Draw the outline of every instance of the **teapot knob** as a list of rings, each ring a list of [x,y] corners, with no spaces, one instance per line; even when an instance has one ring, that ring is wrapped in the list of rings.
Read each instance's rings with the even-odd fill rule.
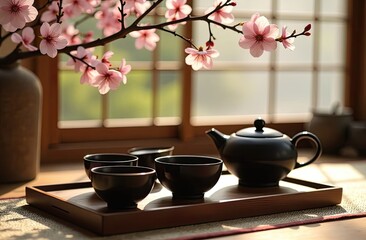
[[[254,122],[254,125],[256,129],[254,130],[257,132],[263,132],[263,129],[265,125],[265,121],[261,118],[257,118]]]

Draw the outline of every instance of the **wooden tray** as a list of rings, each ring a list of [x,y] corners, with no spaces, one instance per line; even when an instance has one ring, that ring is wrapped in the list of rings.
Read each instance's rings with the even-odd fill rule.
[[[90,182],[73,183],[26,187],[26,199],[27,203],[62,218],[102,235],[109,235],[193,224],[224,220],[290,211],[321,207],[340,204],[342,196],[342,188],[291,178],[287,178],[280,182],[280,186],[268,188],[248,188],[238,186],[238,181],[236,177],[231,175],[222,175],[217,185],[205,194],[204,200],[172,200],[172,193],[157,183],[148,197],[138,204],[138,210],[111,211],[107,208],[107,204],[96,195]]]

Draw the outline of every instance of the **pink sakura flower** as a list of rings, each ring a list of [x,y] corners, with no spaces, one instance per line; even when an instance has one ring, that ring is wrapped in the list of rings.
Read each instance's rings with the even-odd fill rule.
[[[87,2],[88,2],[94,6],[96,6],[100,5],[100,4],[102,0],[87,0]]]
[[[148,1],[147,1],[143,3],[138,3],[135,5],[134,12],[137,17],[141,16],[151,5],[152,4]]]
[[[137,17],[141,15],[151,6],[150,2],[149,2],[145,0],[126,0],[126,2],[125,9],[127,14],[135,13],[135,14]]]
[[[112,51],[108,51],[104,53],[101,59],[99,59],[96,57],[91,60],[90,64],[95,67],[96,66],[100,63],[101,63],[107,66],[107,68],[111,67],[112,65],[109,59],[113,56],[114,53]]]
[[[277,48],[277,44],[275,40],[279,33],[279,30],[276,24],[269,24],[268,19],[256,13],[252,15],[251,20],[245,23],[242,28],[243,35],[239,41],[240,46],[245,49],[250,49],[250,52],[253,57],[258,57],[262,55],[264,51],[272,51]]]
[[[222,8],[216,11],[208,17],[212,20],[223,24],[229,24],[233,22],[234,20],[234,15],[232,14],[233,6],[231,5]],[[222,0],[216,0],[214,3],[213,7],[211,7],[205,11],[205,14],[207,14],[211,12],[218,6],[222,3],[223,5]]]
[[[67,63],[67,65],[71,66],[75,66],[74,67],[75,72],[80,72],[85,64],[85,63],[89,63],[90,59],[91,61],[92,54],[91,52],[87,50],[83,47],[79,46],[75,55],[74,56],[78,59],[71,58]]]
[[[100,9],[96,12],[94,16],[95,16],[96,19],[103,19],[107,13],[109,11],[113,8],[112,3],[113,2],[107,1],[103,1],[100,6]]]
[[[81,76],[80,81],[81,84],[88,84],[94,86],[95,79],[98,74],[98,72],[92,68],[88,66],[86,66]]]
[[[43,23],[40,29],[40,32],[42,36],[42,40],[40,43],[40,51],[42,54],[46,54],[52,58],[56,57],[57,53],[57,50],[65,48],[67,44],[68,43],[66,39],[60,37],[61,33],[61,25],[58,23],[54,23],[50,26],[46,21],[45,23]]]
[[[125,7],[125,9],[128,10],[133,8],[137,5],[135,4],[143,4],[147,1],[145,0],[124,0],[125,4],[126,2]]]
[[[43,12],[43,14],[41,16],[41,21],[44,22],[50,22],[56,20],[57,16],[59,12],[59,8],[58,3],[57,1],[53,1],[49,6],[47,10]]]
[[[82,13],[91,13],[93,12],[95,8],[92,4],[92,2],[87,0],[64,0],[64,4],[63,4],[65,13],[66,12],[68,12],[68,15],[73,16],[77,16],[81,14]]]
[[[103,31],[104,36],[109,36],[117,32],[121,29],[121,24],[118,19],[120,19],[120,13],[117,8],[113,8],[109,6],[106,1],[106,3],[102,5],[101,10],[96,13],[95,18],[98,19],[97,27]]]
[[[75,14],[73,9],[69,7],[65,7],[65,4],[62,5],[64,6],[62,10],[63,10],[63,19],[68,19],[74,17],[76,16],[73,14]],[[56,0],[58,1],[60,0]]]
[[[80,83],[83,84],[85,83],[90,85],[93,86],[94,86],[95,79],[98,74],[99,73],[95,70],[96,64],[97,66],[100,62],[96,57],[95,55],[89,55],[91,56],[87,59],[89,65],[85,65],[85,64],[80,67],[80,69],[82,72],[81,78],[80,79]]]
[[[123,79],[121,72],[114,70],[108,69],[108,68],[105,64],[101,63],[99,63],[96,67],[98,74],[95,78],[93,84],[93,86],[98,87],[100,94],[105,94],[110,90],[112,90],[117,89]]]
[[[132,32],[130,34],[131,37],[137,38],[135,42],[135,46],[137,49],[141,49],[144,47],[148,50],[152,51],[153,50],[154,50],[156,46],[156,41],[157,43],[160,39],[159,36],[155,33],[156,29],[146,29],[148,30],[143,30]]]
[[[167,0],[166,2],[166,6],[168,10],[166,11],[165,16],[166,17],[168,22],[181,19],[186,17],[192,12],[192,8],[188,5],[186,4],[186,0]],[[174,30],[176,29],[178,25],[177,24],[173,24],[168,26],[170,30]],[[184,22],[180,24],[185,24],[185,22]]]
[[[32,6],[34,1],[35,0],[0,0],[0,24],[5,30],[9,32],[13,32],[24,27],[26,23],[30,22],[34,20],[38,14],[38,12],[36,8]]]
[[[288,37],[287,30],[286,32],[287,28],[286,26],[283,26],[282,29],[281,41],[285,49],[287,48],[291,50],[294,50],[295,48],[294,44],[293,46],[294,40],[294,38],[286,38]]]
[[[104,53],[102,59],[101,58],[101,63],[105,64],[108,67],[112,66],[111,61],[110,63],[109,58],[111,58],[112,57],[114,53],[112,51],[108,51]]]
[[[83,39],[82,41],[83,43],[87,43],[93,41],[93,34],[95,34],[91,31],[89,31],[83,35]]]
[[[61,36],[66,39],[69,45],[75,45],[81,43],[81,40],[79,36],[79,30],[74,27],[74,25],[65,23],[61,25]]]
[[[126,63],[125,59],[122,59],[121,65],[120,66],[118,70],[119,70],[119,71],[122,75],[122,80],[123,84],[126,84],[127,83],[127,79],[126,75],[131,71],[131,65],[126,65]]]
[[[33,28],[27,27],[23,29],[22,34],[22,35],[17,34],[19,33],[13,33],[11,36],[11,40],[16,43],[22,43],[24,47],[28,49],[29,51],[33,51],[37,50],[37,48],[31,44],[35,37]]]
[[[191,65],[193,70],[198,70],[202,68],[202,67],[206,69],[211,69],[212,67],[213,61],[212,63],[212,58],[215,58],[219,56],[219,52],[213,48],[209,48],[205,50],[201,47],[198,50],[194,48],[186,48],[185,51],[188,55],[185,59],[185,61],[187,65]]]

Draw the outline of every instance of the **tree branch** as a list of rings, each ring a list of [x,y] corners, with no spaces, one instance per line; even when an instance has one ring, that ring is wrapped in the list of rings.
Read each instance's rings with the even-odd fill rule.
[[[86,48],[91,48],[104,45],[118,39],[124,38],[131,32],[138,31],[142,30],[155,29],[161,30],[172,34],[179,37],[188,42],[193,46],[194,46],[190,40],[180,35],[175,32],[163,28],[170,25],[178,24],[183,22],[196,21],[204,21],[208,23],[212,23],[222,27],[226,29],[229,29],[239,33],[241,33],[241,31],[235,28],[240,25],[230,26],[213,21],[207,18],[216,11],[230,4],[230,0],[226,0],[225,4],[220,5],[212,11],[204,15],[195,17],[189,16],[181,19],[150,25],[138,26],[138,23],[162,2],[164,0],[156,0],[150,7],[129,26],[123,29],[123,28],[118,32],[109,36],[103,38],[99,38],[93,41],[86,43],[82,43],[68,46],[58,51],[60,53],[69,53],[75,50],[80,46]],[[0,58],[0,64],[3,64],[31,57],[41,56],[42,55],[39,50],[35,51],[19,52],[14,52],[4,57]],[[62,3],[62,0],[59,2]]]
[[[214,38],[211,29],[211,24],[214,24],[224,29],[228,29],[237,33],[242,34],[241,29],[237,29],[244,23],[239,23],[231,26],[209,19],[210,16],[221,9],[227,6],[231,6],[233,4],[231,0],[227,0],[219,5],[209,13],[199,16],[193,16],[189,15],[184,18],[167,22],[163,22],[149,25],[138,25],[144,18],[161,4],[163,0],[157,0],[152,3],[150,7],[135,20],[130,26],[126,27],[124,19],[125,14],[123,10],[125,2],[124,0],[120,0],[122,5],[120,9],[121,15],[121,30],[111,35],[97,39],[87,43],[82,43],[68,46],[58,51],[60,53],[70,54],[70,52],[76,50],[80,46],[87,49],[102,46],[118,39],[125,38],[130,33],[136,31],[154,29],[164,31],[180,38],[187,42],[192,46],[195,47],[191,40],[177,33],[177,32],[166,29],[166,26],[178,24],[185,22],[189,22],[202,21],[208,24],[210,34],[209,39]],[[29,51],[25,52],[13,51],[9,55],[0,58],[0,64],[5,64],[30,57],[40,56],[42,55],[39,50],[35,51]],[[293,33],[285,39],[294,37],[295,38],[301,35],[310,35],[308,29],[304,29],[303,33],[297,34]],[[59,3],[59,15],[56,21],[61,21],[62,11],[62,0]],[[4,38],[8,37],[12,34],[8,33],[2,37],[0,37],[0,47]],[[282,38],[277,38],[276,41],[282,41]],[[50,0],[48,2],[49,5]]]

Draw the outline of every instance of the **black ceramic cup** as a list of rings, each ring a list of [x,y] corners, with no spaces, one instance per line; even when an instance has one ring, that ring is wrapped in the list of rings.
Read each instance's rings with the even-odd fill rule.
[[[173,199],[200,199],[204,197],[204,193],[211,189],[218,181],[221,175],[223,161],[217,158],[205,156],[191,155],[174,155],[161,157],[155,159],[155,164],[157,176],[162,185],[172,192]]]
[[[142,166],[149,167],[155,169],[155,159],[159,157],[164,156],[172,155],[174,148],[174,146],[161,146],[157,147],[135,147],[128,150],[128,154],[134,155],[138,157],[138,166]]]
[[[350,146],[354,148],[356,151],[359,157],[364,156],[366,156],[366,122],[364,121],[356,121],[352,122],[349,128],[349,142]]]
[[[86,173],[90,180],[91,170],[92,168],[102,166],[114,166],[118,165],[135,166],[137,165],[138,157],[135,156],[130,154],[116,153],[98,153],[94,154],[89,154],[85,156],[84,157],[84,168]]]
[[[137,207],[137,203],[145,198],[151,191],[153,189],[156,178],[156,173],[154,169],[136,166],[104,166],[100,167],[91,168],[91,179],[92,185],[97,195],[107,203],[109,209],[129,209]]]
[[[322,149],[324,153],[331,154],[340,154],[340,150],[345,146],[347,140],[348,130],[350,125],[353,120],[353,113],[352,109],[346,108],[339,112],[336,104],[334,111],[329,113],[327,112],[313,111],[313,115],[310,121],[307,125],[308,130],[317,136],[320,140],[322,144]]]

